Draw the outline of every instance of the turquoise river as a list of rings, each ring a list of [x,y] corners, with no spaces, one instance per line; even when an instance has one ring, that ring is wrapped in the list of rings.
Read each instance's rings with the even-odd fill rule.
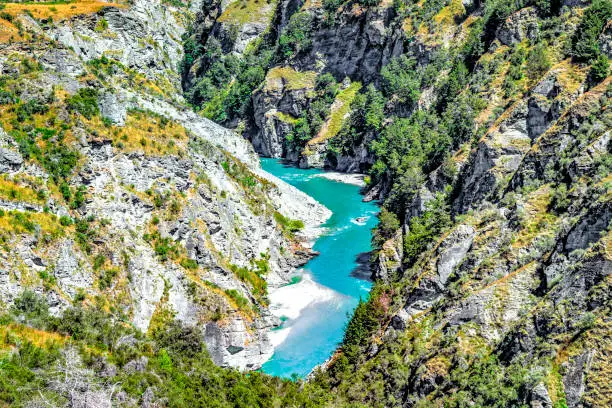
[[[341,341],[349,315],[356,306],[360,297],[366,299],[372,284],[368,281],[358,278],[355,272],[360,265],[358,256],[371,250],[371,229],[376,226],[378,208],[375,204],[363,202],[357,186],[333,181],[320,176],[324,171],[312,169],[307,170],[286,166],[277,160],[263,158],[261,162],[263,169],[303,191],[330,209],[333,214],[324,226],[326,231],[315,241],[313,249],[321,253],[299,271],[301,281],[293,287],[281,288],[279,293],[285,290],[285,309],[292,310],[292,303],[306,305],[291,316],[280,315],[283,325],[270,336],[277,336],[275,352],[271,359],[261,368],[264,372],[281,377],[304,376],[331,356]],[[271,298],[273,309],[275,297],[273,292]]]

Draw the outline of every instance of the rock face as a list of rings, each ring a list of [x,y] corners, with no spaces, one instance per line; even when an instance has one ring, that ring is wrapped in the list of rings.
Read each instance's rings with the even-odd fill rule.
[[[476,340],[480,349],[488,349],[501,359],[506,367],[519,366],[531,371],[549,370],[536,355],[540,347],[571,349],[568,355],[551,354],[563,365],[556,377],[563,385],[563,397],[568,406],[579,407],[589,400],[597,407],[605,400],[598,391],[608,352],[596,349],[609,338],[607,318],[595,317],[608,313],[603,304],[608,297],[609,282],[612,266],[609,249],[611,213],[608,187],[602,186],[609,174],[594,175],[593,164],[609,153],[609,129],[598,120],[589,125],[585,115],[608,115],[606,94],[610,80],[584,93],[581,87],[558,80],[572,67],[562,66],[549,71],[524,99],[514,104],[475,146],[461,164],[459,176],[452,182],[459,185],[451,200],[455,213],[462,214],[460,223],[443,235],[412,265],[397,267],[393,290],[401,292],[401,299],[382,335],[391,348],[415,345],[414,340],[404,341],[405,334],[421,338],[411,330],[422,330],[423,325],[440,334],[459,333],[455,359],[442,369],[444,351],[437,350],[427,362],[419,361],[415,371],[414,376],[394,398],[423,399],[451,379],[439,370],[461,371],[465,361],[462,346]],[[517,397],[532,407],[552,407],[554,398],[549,385],[537,383]],[[406,219],[423,213],[422,198],[440,189],[435,182],[440,172],[432,172],[409,207]],[[386,266],[403,241],[397,237],[383,245],[379,258]],[[560,204],[555,185],[566,182],[569,186],[568,200]],[[367,367],[385,365],[384,351],[371,357]],[[554,317],[561,304],[567,305],[563,324]],[[390,375],[389,382],[399,378]],[[551,169],[562,169],[560,174]],[[597,147],[607,145],[608,150]]]
[[[370,8],[366,10],[346,9],[339,13],[334,24],[330,26],[322,22],[321,10],[316,8],[306,8],[303,12],[311,14],[317,28],[313,30],[311,50],[292,61],[290,68],[302,72],[331,73],[339,82],[347,79],[367,83],[378,80],[381,68],[392,58],[401,54],[403,50],[402,32],[391,24],[393,14],[390,8]],[[300,89],[288,88],[270,77],[269,73],[265,85],[255,93],[253,100],[254,116],[256,127],[252,132],[251,139],[256,150],[263,155],[273,157],[283,157],[298,164],[303,168],[330,168],[346,172],[358,172],[372,163],[371,155],[367,147],[367,141],[354,146],[350,155],[346,154],[330,153],[328,141],[310,144],[304,149],[288,148],[285,140],[293,132],[293,124],[291,118],[297,118],[304,114],[316,99],[308,96],[312,90],[307,87]]]
[[[267,290],[286,284],[294,271],[312,255],[309,245],[330,213],[326,208],[260,168],[257,153],[287,159],[302,167],[324,167],[371,173],[375,186],[364,180],[368,200],[379,199],[389,212],[375,242],[384,241],[373,255],[376,283],[368,301],[360,304],[342,348],[328,361],[328,371],[296,393],[323,386],[327,406],[464,406],[611,407],[610,378],[612,241],[611,128],[612,78],[594,78],[591,63],[580,61],[575,42],[587,33],[590,48],[611,56],[611,23],[601,22],[600,33],[575,32],[593,2],[578,0],[523,2],[483,1],[384,1],[368,6],[363,2],[296,1],[198,1],[134,0],[123,4],[87,2],[77,5],[52,4],[70,13],[43,17],[39,11],[13,18],[9,11],[30,4],[6,4],[0,42],[0,310],[6,312],[27,289],[45,298],[54,317],[76,303],[97,304],[152,337],[166,323],[177,320],[186,327],[200,327],[211,358],[218,365],[247,370],[257,369],[274,353],[267,332],[282,322],[268,310]],[[159,381],[152,371],[166,362],[160,352],[124,362],[118,350],[117,365],[99,362],[95,352],[87,359],[107,385],[120,369]],[[111,391],[49,380],[76,406],[110,406]],[[172,406],[154,385],[137,387],[135,401],[124,390],[111,398],[120,405]],[[290,392],[295,388],[255,375],[242,382],[227,374],[233,404],[257,382]],[[195,113],[182,97],[194,89],[214,102]],[[0,348],[15,356],[2,367],[23,361],[8,330]],[[295,234],[279,222],[279,215],[304,222],[304,229]],[[69,344],[61,361],[83,366]],[[131,334],[114,342],[127,349],[141,340]],[[240,131],[241,135],[203,118],[206,114]],[[201,376],[198,385],[218,384],[212,377]],[[237,81],[236,65],[249,74]]]
[[[295,154],[288,147],[285,141],[286,136],[292,131],[294,119],[306,110],[310,101],[307,94],[313,91],[315,81],[306,81],[297,87],[281,75],[275,75],[276,71],[272,70],[268,73],[264,83],[253,95],[254,119],[258,130],[251,138],[253,146],[258,152],[268,157],[278,158],[287,157]],[[290,68],[281,67],[279,70],[287,69],[292,73],[297,72]]]
[[[538,24],[537,11],[533,8],[525,8],[514,14],[507,19],[497,31],[496,36],[502,44],[509,46],[519,43],[526,39],[533,40],[537,39],[539,27]]]
[[[0,274],[0,301],[7,307],[27,288],[45,296],[55,316],[77,299],[101,296],[131,319],[132,325],[146,333],[153,321],[169,315],[188,325],[203,326],[211,356],[217,364],[247,370],[258,368],[274,353],[266,333],[279,322],[266,310],[266,286],[273,288],[286,283],[293,271],[311,255],[275,221],[275,211],[306,224],[299,238],[310,242],[331,213],[311,198],[261,170],[255,151],[245,139],[191,111],[183,102],[176,62],[182,58],[182,35],[191,10],[168,6],[162,1],[137,1],[127,8],[102,8],[97,14],[76,16],[57,23],[27,51],[14,44],[3,49],[0,58],[8,68],[10,55],[39,59],[44,69],[37,77],[22,77],[16,69],[11,77],[23,100],[36,100],[60,88],[67,93],[48,101],[71,135],[62,148],[79,158],[64,175],[51,174],[54,168],[30,155],[23,157],[23,148],[14,137],[16,127],[3,121],[13,131],[0,133],[0,170],[20,193],[1,197],[2,217],[14,217],[25,226],[1,232],[16,250],[2,256],[6,261]],[[98,108],[88,114],[67,107],[69,98],[94,91],[93,105]],[[56,189],[37,193],[38,185],[56,185],[61,177],[64,196]],[[45,122],[54,136],[60,120]]]
[[[249,18],[237,20],[239,13],[234,10],[235,4],[206,4],[199,13],[192,38],[207,50],[219,46],[226,52],[231,52],[239,58],[247,58],[246,45],[278,40],[291,19],[292,15],[303,15],[312,27],[308,28],[309,34],[308,47],[288,60],[269,69],[264,82],[252,95],[245,135],[252,143],[257,152],[267,157],[284,158],[302,167],[331,168],[346,172],[362,171],[373,164],[372,155],[368,148],[368,140],[359,142],[346,151],[336,152],[327,141],[312,144],[308,148],[288,142],[295,133],[298,119],[306,115],[312,105],[320,102],[313,90],[315,83],[314,78],[324,73],[332,74],[338,82],[347,80],[364,84],[380,82],[380,71],[391,59],[400,55],[404,49],[404,33],[395,18],[395,13],[391,7],[366,7],[344,5],[331,24],[320,6],[308,3],[300,4],[293,0],[281,0],[276,3],[276,9],[270,10],[267,4]],[[197,88],[197,79],[205,69],[213,66],[216,61],[203,54],[192,65],[183,82],[185,88],[188,92]],[[212,24],[211,9],[217,10],[217,20]],[[239,121],[228,119],[226,125],[236,126]],[[302,76],[310,76],[311,80],[303,80]],[[279,74],[283,70],[287,75]]]
[[[313,46],[310,54],[300,59],[299,66],[304,69],[314,69],[318,60],[325,60],[325,69],[341,80],[347,76],[356,81],[370,82],[378,76],[382,67],[388,63],[391,58],[401,55],[403,51],[403,38],[399,30],[392,26],[393,11],[389,8],[371,8],[363,9],[346,7],[337,17],[336,24],[329,28],[323,27],[316,31],[312,40]],[[321,10],[312,10],[316,13]]]
[[[152,78],[165,78],[177,88],[179,79],[176,69],[176,61],[179,61],[182,54],[182,45],[179,40],[184,27],[173,13],[173,9],[165,6],[156,1],[135,0],[127,10],[110,7],[102,9],[98,14],[74,19],[67,24],[61,24],[53,34],[55,40],[75,50],[85,62],[105,55],[121,62],[125,66],[144,73]]]

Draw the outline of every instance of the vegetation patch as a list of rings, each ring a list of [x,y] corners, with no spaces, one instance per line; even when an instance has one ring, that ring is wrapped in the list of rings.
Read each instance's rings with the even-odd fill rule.
[[[270,21],[272,19],[276,5],[276,0],[236,0],[228,5],[217,21],[230,24],[236,24],[243,25],[247,23],[266,22]]]
[[[321,129],[316,137],[308,142],[308,144],[316,144],[335,137],[339,132],[350,112],[352,102],[361,88],[361,82],[353,82],[345,89],[340,91],[331,107],[329,116],[326,122]]]
[[[30,186],[25,186],[8,177],[7,175],[0,175],[0,199],[8,200],[9,201],[22,202],[38,204],[44,204],[46,196],[45,190],[40,189],[36,190]]]
[[[36,232],[46,235],[51,239],[58,238],[64,234],[64,227],[60,224],[58,219],[55,215],[47,213],[41,213],[22,211],[8,211],[0,210],[0,234],[4,235],[25,234],[32,234]]]
[[[79,15],[98,13],[102,8],[109,7],[123,8],[126,7],[125,1],[108,2],[93,0],[73,0],[71,1],[39,1],[35,2],[31,1],[23,2],[6,3],[3,11],[8,14],[14,17],[23,14],[29,14],[38,19],[42,19],[51,18],[55,20],[64,20]]]
[[[274,212],[274,218],[285,234],[290,237],[293,238],[295,234],[303,229],[304,225],[303,221],[299,220],[292,220],[278,212]]]
[[[266,88],[272,85],[274,80],[281,80],[285,89],[289,91],[314,88],[317,75],[314,71],[308,71],[300,72],[288,66],[283,67],[275,67],[269,70],[266,79]]]
[[[181,125],[163,116],[148,111],[130,110],[127,116],[125,126],[112,126],[106,130],[102,122],[92,122],[93,125],[101,129],[100,132],[108,132],[113,141],[113,144],[117,149],[128,152],[139,151],[151,156],[172,155],[184,155],[189,137],[186,129]]]

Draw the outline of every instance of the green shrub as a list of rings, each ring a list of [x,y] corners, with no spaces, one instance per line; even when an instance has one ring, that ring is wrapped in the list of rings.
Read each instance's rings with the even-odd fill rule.
[[[545,43],[540,43],[533,47],[530,51],[527,58],[527,75],[530,80],[534,81],[538,79],[549,70],[551,66],[551,62],[548,53],[548,47]]]
[[[0,89],[0,105],[3,105],[15,103],[17,100],[16,96],[12,92],[2,89]]]
[[[21,122],[24,122],[31,119],[32,115],[37,114],[44,114],[49,111],[49,107],[46,102],[42,101],[38,99],[34,98],[29,100],[26,102],[19,105],[16,110],[17,120]]]
[[[566,184],[560,184],[553,190],[550,204],[550,208],[555,214],[560,214],[564,212],[568,209],[571,204],[571,201],[568,195],[568,192]]]
[[[249,301],[240,294],[237,290],[233,289],[230,289],[225,291],[225,292],[236,304],[239,308],[244,309],[248,307],[249,305]]]
[[[609,61],[608,57],[604,55],[599,55],[593,64],[589,73],[589,82],[594,85],[598,84],[605,80],[608,76],[610,72]]]
[[[385,208],[382,208],[380,213],[378,217],[380,222],[376,228],[374,236],[374,240],[378,246],[382,245],[383,243],[394,235],[400,227],[401,225],[396,215]]]
[[[294,233],[298,232],[304,228],[304,223],[300,220],[292,220],[278,212],[274,212],[274,217],[279,226],[283,229],[283,231],[287,233],[292,236]]]
[[[428,245],[434,241],[443,231],[451,225],[450,211],[443,195],[438,194],[435,199],[427,203],[425,212],[420,217],[413,217],[410,221],[409,230],[404,239],[404,253],[405,261],[409,264],[414,262],[419,255],[427,249]]]
[[[180,264],[185,268],[190,270],[194,270],[198,268],[198,264],[196,260],[186,258],[182,260],[181,260]]]
[[[98,32],[102,32],[107,30],[109,26],[108,21],[104,18],[100,18],[102,19],[99,19],[95,27],[95,31]]]
[[[102,271],[99,276],[99,280],[98,285],[100,290],[104,290],[112,286],[112,282],[118,274],[120,272],[115,268],[111,268]]]
[[[103,254],[99,254],[94,257],[93,266],[94,271],[96,271],[100,269],[104,264],[106,262],[106,258]]]
[[[81,88],[76,94],[66,99],[67,108],[73,112],[77,112],[89,119],[100,114],[98,103],[98,91],[93,88]]]
[[[594,0],[591,6],[585,10],[583,17],[572,39],[572,47],[571,52],[574,59],[580,62],[587,62],[595,59],[600,55],[599,41],[599,37],[605,25],[612,17],[612,2],[609,0]]]
[[[15,299],[12,309],[13,313],[24,316],[29,320],[33,320],[41,324],[49,315],[49,309],[48,304],[45,299],[44,299],[34,292],[30,290],[25,290],[20,296]]]
[[[404,56],[394,59],[381,70],[381,74],[383,79],[383,87],[387,96],[396,95],[402,103],[412,106],[418,99],[420,95],[420,79],[416,74],[416,60]]]
[[[77,209],[81,207],[84,204],[85,200],[85,196],[86,188],[83,186],[79,186],[76,191],[74,195],[73,199],[70,204],[71,209]]]
[[[309,12],[299,12],[291,16],[289,23],[279,38],[279,48],[281,55],[285,58],[290,58],[298,54],[307,52],[312,46],[311,34],[313,22]]]
[[[29,232],[34,232],[36,229],[36,225],[30,218],[29,214],[22,212],[16,211],[11,212],[11,224],[16,225],[14,226],[20,227]]]
[[[71,217],[65,215],[60,217],[59,221],[62,226],[68,226],[72,225],[73,221]]]

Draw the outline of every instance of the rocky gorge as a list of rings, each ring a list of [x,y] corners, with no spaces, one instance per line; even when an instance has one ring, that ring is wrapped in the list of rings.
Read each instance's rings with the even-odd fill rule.
[[[224,118],[209,116],[225,125],[237,127],[263,156],[285,158],[295,165],[369,174],[365,198],[382,200],[383,208],[375,235],[374,277],[377,283],[368,303],[357,307],[341,347],[320,377],[336,385],[340,401],[357,401],[375,406],[467,405],[602,406],[609,400],[600,386],[610,365],[609,340],[609,189],[610,121],[607,105],[610,92],[608,60],[611,2],[505,2],[485,1],[377,2],[330,1],[303,3],[299,9],[281,1],[282,18],[269,18],[269,30],[251,34],[256,47],[245,52],[233,50],[236,59],[264,61],[263,79],[239,111],[225,109]],[[207,102],[200,89],[207,77],[197,69],[216,69],[227,61],[208,51],[218,45],[227,50],[232,39],[215,37],[214,32],[199,39],[204,55],[186,74],[188,97],[206,109],[215,101]],[[496,375],[513,377],[517,367],[526,367],[518,382],[508,378],[497,395],[469,391],[478,383],[489,390]],[[486,380],[478,370],[492,370],[497,374]],[[290,19],[285,18],[288,7],[296,10]]]
[[[612,402],[610,384],[611,203],[610,76],[612,3],[608,0],[396,0],[263,0],[217,1],[137,0],[7,3],[0,9],[0,170],[0,306],[0,402],[17,406],[152,406],[551,407],[608,407]],[[261,169],[258,156],[281,158],[295,166],[361,174],[364,198],[382,205],[372,239],[372,291],[357,304],[336,352],[305,379],[283,380],[256,371],[273,353],[268,331],[282,323],[269,309],[268,292],[291,281],[294,271],[313,256],[310,244],[331,212],[305,194]]]

